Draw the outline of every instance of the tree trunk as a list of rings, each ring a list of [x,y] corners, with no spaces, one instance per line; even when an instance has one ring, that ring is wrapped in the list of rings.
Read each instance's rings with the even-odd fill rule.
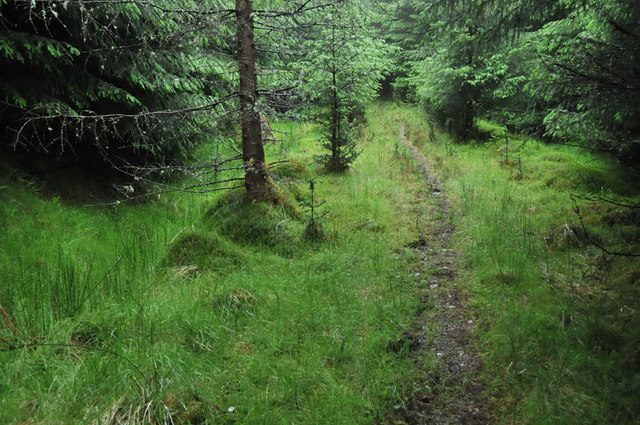
[[[332,156],[332,161],[338,161],[340,152],[339,140],[340,134],[340,124],[339,109],[337,88],[337,80],[336,76],[337,70],[336,72],[335,67],[332,71],[332,79],[333,87],[331,92],[332,94],[332,118],[331,128],[332,132],[331,136]]]
[[[474,117],[475,113],[474,106],[476,89],[467,82],[465,82],[462,89],[463,97],[465,104],[463,114],[463,137],[466,142],[474,138]],[[474,63],[474,50],[473,52],[474,42],[471,42],[467,48],[467,64],[472,70]],[[468,30],[468,34],[472,39],[475,34],[475,28],[469,25]]]
[[[245,167],[245,185],[248,199],[262,201],[273,198],[273,188],[268,179],[266,171],[264,147],[261,128],[260,115],[257,109],[258,91],[253,19],[252,14],[252,0],[236,0],[237,35],[238,43],[238,57],[240,88],[240,108],[242,131],[242,148]]]
[[[475,113],[473,87],[468,83],[464,83],[462,90],[464,102],[462,129],[462,136],[464,141],[469,141],[474,138],[474,117]]]
[[[331,55],[332,59],[330,67],[332,77],[331,100],[331,122],[330,126],[331,130],[331,145],[332,165],[338,164],[339,159],[339,148],[338,139],[340,135],[339,120],[340,120],[339,113],[338,95],[337,88],[337,74],[336,63],[337,65],[336,55],[335,28],[332,27],[331,38]]]

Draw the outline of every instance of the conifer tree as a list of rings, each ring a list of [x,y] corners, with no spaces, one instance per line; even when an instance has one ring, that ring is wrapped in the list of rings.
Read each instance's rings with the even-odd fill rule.
[[[354,111],[368,102],[376,96],[384,73],[390,68],[390,50],[375,30],[377,24],[374,6],[376,2],[350,0],[342,2],[341,8],[329,8],[322,10],[324,24],[313,28],[305,47],[306,56],[300,63],[305,73],[304,89],[317,109],[317,117],[327,133],[323,145],[328,152],[317,159],[330,171],[338,172],[345,171],[357,156]]]
[[[546,13],[553,3],[546,0],[520,0],[516,1],[498,0],[434,0],[424,3],[414,3],[421,6],[421,23],[428,29],[421,48],[424,59],[414,62],[412,81],[416,89],[417,98],[440,114],[441,120],[453,134],[463,141],[474,138],[474,122],[478,113],[490,109],[493,91],[505,76],[508,69],[503,58],[510,45],[523,30],[529,28],[539,15]]]
[[[191,0],[125,1],[0,0],[0,64],[4,72],[0,78],[0,122],[6,130],[4,137],[10,148],[37,151],[57,160],[66,158],[87,164],[87,158],[97,159],[134,179],[160,184],[161,191],[179,189],[162,175],[188,174],[200,180],[186,189],[195,192],[230,188],[242,180],[250,199],[262,200],[270,198],[262,135],[260,131],[260,114],[286,96],[311,92],[291,80],[291,70],[297,70],[295,47],[305,44],[300,37],[325,36],[307,31],[328,19],[345,20],[349,11],[344,0],[335,0],[319,3],[311,1],[252,0],[214,0],[204,3]],[[342,51],[360,60],[347,60],[345,68],[352,73],[333,86],[335,98],[341,97],[334,122],[335,135],[354,105],[371,97],[376,85],[369,63],[372,46],[357,46],[357,40]],[[227,137],[218,139],[224,143],[224,151],[204,165],[182,166],[198,144],[216,137],[222,128],[232,128],[235,113],[243,135],[240,149]],[[221,171],[243,170],[243,175],[215,180]]]
[[[191,148],[203,139],[216,123],[202,113],[224,103],[231,81],[226,69],[229,60],[221,54],[229,48],[224,28],[215,25],[224,15],[225,11],[211,10],[194,13],[191,2],[157,1],[153,2],[63,1],[1,0],[0,5],[0,66],[3,70],[0,80],[0,124],[5,131],[3,139],[15,149],[27,149],[45,153],[54,158],[77,158],[79,163],[91,158],[100,158],[111,165],[123,166],[175,161],[187,156]]]
[[[640,156],[640,70],[640,32],[637,27],[640,20],[640,3],[629,0],[586,1],[564,0],[559,2],[564,12],[562,16],[550,22],[532,36],[534,51],[539,59],[534,65],[526,88],[528,95],[542,104],[543,125],[547,136],[559,141],[582,145],[610,152],[626,162],[637,166]]]

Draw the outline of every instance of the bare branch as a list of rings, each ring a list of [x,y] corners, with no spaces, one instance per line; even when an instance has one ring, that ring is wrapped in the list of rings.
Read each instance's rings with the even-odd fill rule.
[[[232,9],[202,9],[180,8],[169,8],[163,7],[151,1],[143,0],[72,0],[67,3],[73,5],[74,3],[80,6],[109,5],[124,5],[129,4],[145,6],[158,10],[164,13],[170,13],[196,15],[224,15],[231,16],[236,12]],[[14,0],[18,3],[23,3],[30,7],[33,4],[57,4],[62,2],[59,0]]]
[[[329,1],[324,3],[313,5],[311,0],[305,0],[295,8],[290,10],[279,10],[275,11],[265,10],[255,10],[254,13],[258,16],[266,17],[271,18],[275,18],[295,15],[313,10],[321,9],[323,8],[335,6],[340,4],[345,0],[337,0]]]
[[[631,252],[612,251],[608,249],[601,244],[596,241],[589,233],[586,226],[582,215],[576,199],[580,198],[576,196],[571,194],[571,198],[574,204],[574,210],[578,216],[585,237],[589,243],[602,251],[608,255],[626,257],[640,257],[640,254],[630,253]]]
[[[602,202],[613,205],[631,209],[640,209],[640,203],[633,204],[616,201],[610,198],[606,198],[602,196],[591,197],[585,196],[572,195],[572,197],[578,199],[593,202]]]

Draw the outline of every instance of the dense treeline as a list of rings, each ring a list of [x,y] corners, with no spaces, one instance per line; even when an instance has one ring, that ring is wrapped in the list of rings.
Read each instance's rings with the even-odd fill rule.
[[[350,140],[352,110],[372,97],[389,60],[395,61],[392,79],[396,97],[423,103],[438,115],[442,123],[461,140],[477,138],[475,123],[479,117],[491,117],[513,128],[548,138],[607,151],[630,163],[637,162],[640,131],[638,69],[640,59],[639,4],[630,0],[589,1],[567,0],[470,1],[438,0],[419,2],[412,0],[389,1],[339,0],[323,3],[267,1],[255,2],[256,38],[260,103],[258,112],[273,115],[297,110],[325,122],[328,153],[323,159],[331,169],[344,169],[357,153]],[[113,166],[179,163],[203,140],[212,140],[231,122],[238,105],[235,2],[224,0],[203,3],[184,0],[140,2],[4,0],[0,2],[0,66],[0,121],[4,146],[45,152],[55,158],[97,157]],[[381,28],[386,37],[386,46],[377,34]]]
[[[639,151],[639,87],[640,35],[637,31],[637,24],[640,20],[640,4],[631,0],[586,1],[578,0],[548,1],[544,0],[478,1],[436,0],[427,2],[404,0],[398,4],[398,18],[389,26],[390,40],[404,40],[404,51],[396,68],[395,88],[398,95],[423,103],[438,113],[443,124],[461,139],[476,138],[474,122],[479,116],[492,117],[518,130],[531,132],[552,140],[582,145],[613,153],[626,162],[637,163]]]
[[[215,159],[216,169],[240,169],[227,161],[241,159],[240,150],[244,150],[245,171],[256,168],[264,154],[248,154],[245,138],[242,147],[233,147],[242,117],[249,110],[253,120],[242,122],[243,134],[255,134],[259,120],[292,112],[319,119],[327,129],[326,145],[330,153],[320,159],[336,170],[346,169],[355,156],[349,121],[352,110],[373,97],[384,67],[386,50],[370,30],[380,15],[367,5],[368,1],[336,0],[319,4],[310,1],[288,2],[273,0],[236,2],[224,0],[203,3],[185,0],[111,2],[107,1],[2,0],[0,4],[0,65],[3,70],[0,80],[0,120],[4,147],[38,153],[55,160],[69,159],[79,163],[101,163],[133,177],[158,178],[148,171],[183,164],[202,141],[223,143],[226,153]],[[257,74],[257,86],[242,94],[241,54],[243,44],[256,52],[249,55],[256,70],[244,75]],[[251,25],[251,40],[238,44],[237,31]],[[241,20],[243,4],[255,9],[246,22]],[[261,145],[265,142],[258,133],[250,145]],[[246,131],[247,122],[252,122],[252,133]]]

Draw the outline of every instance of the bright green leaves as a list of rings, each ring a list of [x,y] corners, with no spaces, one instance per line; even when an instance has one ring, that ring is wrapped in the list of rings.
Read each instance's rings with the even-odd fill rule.
[[[373,29],[377,16],[370,13],[369,2],[364,0],[344,2],[338,10],[329,12],[322,17],[327,23],[313,29],[304,48],[309,53],[298,63],[304,75],[304,83],[302,88],[317,108],[317,116],[325,128],[326,139],[323,145],[331,152],[318,158],[331,171],[344,171],[357,156],[355,142],[352,112],[375,97],[384,73],[390,69],[390,49]]]
[[[334,101],[334,93],[339,104],[348,110],[366,103],[375,97],[384,73],[388,71],[391,63],[391,47],[384,42],[374,30],[372,20],[376,18],[366,11],[368,2],[364,1],[348,1],[334,14],[325,17],[332,24],[316,29],[305,46],[305,50],[309,52],[299,64],[305,74],[304,89],[319,105],[326,105]]]
[[[554,2],[546,0],[501,0],[479,1],[438,0],[427,2],[415,2],[407,0],[401,5],[399,17],[405,24],[404,34],[415,38],[415,25],[424,31],[411,46],[404,45],[406,62],[410,64],[407,71],[408,77],[399,76],[400,82],[408,81],[408,87],[412,87],[417,99],[437,113],[444,123],[449,123],[449,130],[460,138],[473,138],[474,120],[477,114],[484,113],[495,107],[495,98],[502,102],[521,91],[525,80],[518,75],[512,74],[519,65],[510,61],[518,55],[512,55],[510,51],[523,32],[532,27],[540,25],[541,16],[548,10],[554,7]],[[419,14],[419,23],[414,23],[412,16]],[[401,24],[395,24],[396,31],[401,31]],[[393,36],[397,39],[403,39],[397,35]]]

